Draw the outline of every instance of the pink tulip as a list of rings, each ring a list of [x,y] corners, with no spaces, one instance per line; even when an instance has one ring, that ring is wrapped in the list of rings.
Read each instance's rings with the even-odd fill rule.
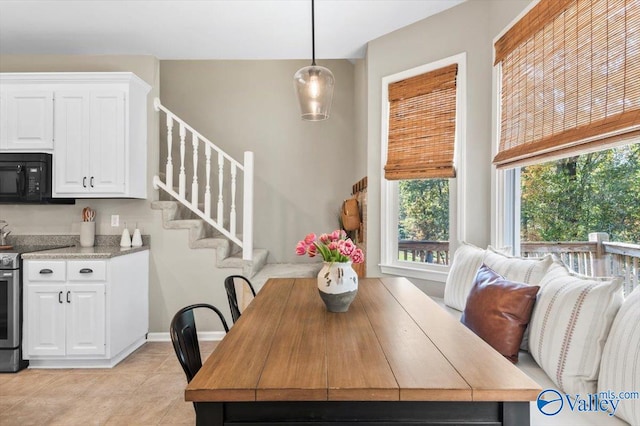
[[[319,238],[320,242],[324,244],[328,243],[330,240],[330,235],[326,233],[323,233]]]
[[[359,248],[358,248],[352,253],[351,258],[352,262],[355,263],[363,263],[364,261],[364,255],[361,249]]]
[[[346,239],[348,240],[340,240],[338,246],[339,244],[339,250],[341,254],[346,256],[350,256],[356,248],[356,247],[350,239]]]
[[[303,242],[305,241],[299,241],[296,247],[296,254],[299,255],[304,255],[306,252],[306,244]]]
[[[316,235],[313,233],[309,233],[311,234],[306,235],[304,241],[307,245],[310,244],[312,244],[316,239]]]
[[[317,248],[315,244],[308,245],[307,252],[309,256],[310,257],[315,257],[317,253]]]
[[[336,250],[340,247],[339,246],[337,241],[331,241],[327,246],[328,249],[331,250]]]

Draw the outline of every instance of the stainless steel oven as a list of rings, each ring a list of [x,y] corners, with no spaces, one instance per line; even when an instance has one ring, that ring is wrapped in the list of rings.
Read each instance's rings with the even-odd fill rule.
[[[15,372],[27,366],[29,362],[22,360],[21,343],[21,339],[22,311],[21,307],[22,299],[22,294],[20,270],[20,256],[16,253],[11,253],[7,254],[0,254],[0,372]]]

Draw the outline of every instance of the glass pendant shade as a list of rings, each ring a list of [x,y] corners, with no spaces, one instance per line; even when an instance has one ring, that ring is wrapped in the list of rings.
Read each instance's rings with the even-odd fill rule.
[[[315,65],[312,65],[299,69],[294,76],[294,86],[298,98],[302,120],[319,121],[329,118],[335,80],[331,71],[327,68]]]

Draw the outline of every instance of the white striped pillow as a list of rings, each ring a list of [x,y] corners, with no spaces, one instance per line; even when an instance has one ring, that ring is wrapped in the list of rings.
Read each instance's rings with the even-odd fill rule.
[[[615,318],[604,347],[598,381],[598,392],[613,391],[617,393],[623,391],[640,391],[640,287],[634,290],[625,300]],[[615,415],[633,425],[640,425],[640,399],[633,400],[621,400],[617,409]]]
[[[448,276],[446,281],[444,295],[444,302],[446,305],[464,312],[466,301],[470,291],[473,286],[476,274],[483,261],[485,250],[463,241],[460,246],[456,249]]]
[[[595,393],[602,351],[613,320],[622,302],[621,278],[596,278],[580,276],[569,271],[562,262],[556,260],[540,283],[541,289],[532,316],[530,327],[529,343],[532,356],[559,389],[567,393]]]
[[[508,256],[501,251],[489,246],[486,251],[484,262],[487,266],[508,280],[531,285],[538,285],[553,262],[553,258],[550,254],[539,258],[523,258]]]

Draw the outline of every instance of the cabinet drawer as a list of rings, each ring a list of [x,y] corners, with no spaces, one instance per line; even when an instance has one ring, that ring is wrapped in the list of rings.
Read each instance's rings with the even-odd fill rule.
[[[68,281],[106,281],[106,261],[83,261],[68,261]]]
[[[65,261],[34,261],[36,260],[27,262],[27,273],[28,281],[33,282],[62,282],[66,281],[65,268]]]

